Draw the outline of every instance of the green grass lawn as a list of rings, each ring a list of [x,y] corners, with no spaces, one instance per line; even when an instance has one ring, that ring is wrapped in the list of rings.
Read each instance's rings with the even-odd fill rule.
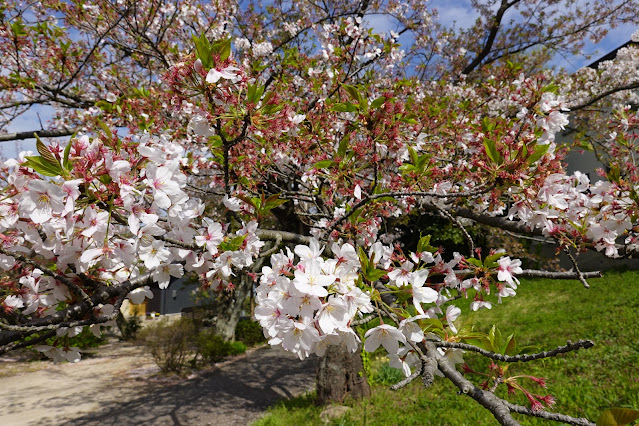
[[[583,415],[594,422],[603,409],[616,406],[639,408],[639,271],[608,272],[604,278],[589,280],[591,288],[587,290],[578,282],[541,279],[523,280],[516,297],[504,299],[504,303],[474,315],[475,328],[486,332],[496,323],[503,334],[515,333],[519,345],[536,345],[541,350],[548,350],[563,344],[568,340],[591,339],[596,343],[593,348],[570,353],[543,360],[511,365],[509,372],[547,378],[548,390],[531,385],[528,390],[544,395],[550,393],[558,399],[553,411],[579,417]],[[491,414],[468,397],[457,395],[454,386],[445,379],[438,379],[432,388],[425,389],[419,379],[398,392],[389,391],[388,386],[375,386],[371,399],[359,401],[344,401],[352,410],[344,418],[336,420],[331,424],[356,425],[490,425],[497,424]],[[312,394],[282,402],[269,410],[268,414],[254,425],[323,425],[319,417],[323,408],[314,406]],[[488,364],[485,359],[475,354],[466,354],[465,358],[472,367]],[[519,415],[514,416],[523,424],[546,424],[550,422]],[[526,406],[525,397],[519,395],[507,399]],[[498,389],[497,394],[503,398],[506,394],[505,389]],[[469,374],[470,379],[479,384],[480,379]],[[463,312],[468,313],[467,306],[462,306]]]

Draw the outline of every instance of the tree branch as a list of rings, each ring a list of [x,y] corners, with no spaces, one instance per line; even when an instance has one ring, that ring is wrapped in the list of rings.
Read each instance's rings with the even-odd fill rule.
[[[150,284],[151,280],[151,274],[147,274],[121,283],[102,288],[91,297],[91,303],[82,301],[48,316],[33,319],[27,322],[21,324],[21,326],[40,327],[68,322],[79,319],[93,310],[93,306],[106,303],[111,299],[116,298],[122,298],[131,291],[144,285]],[[17,341],[32,334],[37,331],[31,332],[5,331],[0,332],[0,355],[14,348],[9,343]]]
[[[528,270],[523,270],[521,274],[518,274],[519,277],[542,278],[561,279],[579,279],[580,275],[584,278],[600,278],[604,275],[599,271],[580,272],[566,271],[556,272],[552,271],[534,270],[526,269]]]
[[[577,418],[557,413],[553,413],[541,410],[534,411],[530,408],[514,404],[507,401],[503,401],[504,405],[512,412],[518,413],[564,423],[573,425],[588,426],[595,426],[595,423],[591,422],[587,419],[583,418]]]
[[[436,347],[461,349],[476,352],[493,360],[505,362],[524,362],[557,356],[558,354],[565,353],[582,349],[587,349],[594,346],[594,342],[590,340],[580,340],[575,343],[568,342],[566,345],[558,347],[552,350],[533,354],[527,354],[511,356],[496,353],[485,350],[473,345],[458,342],[438,341],[431,341]]]
[[[515,4],[519,2],[519,0],[515,0],[511,2],[504,0],[502,0],[500,7],[494,17],[494,19],[489,31],[488,36],[480,53],[474,58],[472,62],[465,67],[462,73],[468,75],[481,64],[481,63],[489,54],[493,46],[496,37],[501,25],[501,22],[506,11]]]
[[[70,136],[76,133],[82,129],[78,128],[75,128],[73,129],[47,130],[42,130],[28,131],[12,133],[4,134],[0,135],[0,142],[4,142],[18,140],[22,140],[27,139],[34,138],[34,133],[40,137],[59,137]]]
[[[423,343],[427,351],[428,357],[434,358],[440,371],[459,389],[461,394],[468,395],[485,408],[489,410],[500,424],[505,425],[514,426],[519,424],[511,415],[509,410],[504,401],[492,393],[481,389],[477,387],[454,368],[450,364],[445,357],[440,354],[434,342],[427,341]]]
[[[620,91],[629,90],[639,88],[639,80],[637,82],[607,90],[583,103],[575,106],[567,106],[571,111],[575,111],[583,109],[589,106],[610,95]]]

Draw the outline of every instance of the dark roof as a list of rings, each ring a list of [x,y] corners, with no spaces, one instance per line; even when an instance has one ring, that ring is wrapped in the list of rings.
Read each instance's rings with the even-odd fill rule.
[[[631,45],[639,45],[639,43],[633,41],[629,41],[603,56],[592,63],[588,65],[589,68],[598,69],[600,63],[604,61],[608,61],[613,59],[616,57],[618,50],[627,47]]]

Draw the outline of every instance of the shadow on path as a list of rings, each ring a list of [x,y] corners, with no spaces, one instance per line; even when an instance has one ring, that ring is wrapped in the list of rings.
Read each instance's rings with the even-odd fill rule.
[[[312,358],[302,361],[286,351],[265,347],[257,350],[243,358],[210,372],[204,373],[195,378],[177,384],[165,385],[145,392],[143,396],[116,403],[110,403],[99,411],[71,420],[69,424],[80,425],[244,425],[258,418],[266,408],[281,399],[291,397],[313,389],[316,359]]]

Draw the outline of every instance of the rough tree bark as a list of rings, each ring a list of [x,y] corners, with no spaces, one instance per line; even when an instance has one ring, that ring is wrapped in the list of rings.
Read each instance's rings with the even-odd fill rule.
[[[316,381],[317,393],[317,403],[323,405],[332,402],[342,402],[347,394],[354,398],[361,398],[370,396],[371,392],[363,366],[360,349],[353,354],[343,345],[330,345],[324,356],[320,358],[317,369]]]
[[[235,330],[240,318],[244,302],[249,294],[252,290],[252,279],[245,275],[241,275],[237,285],[231,294],[216,298],[211,304],[211,311],[215,314],[211,327],[216,335],[220,335],[225,341],[232,341],[235,337]]]

